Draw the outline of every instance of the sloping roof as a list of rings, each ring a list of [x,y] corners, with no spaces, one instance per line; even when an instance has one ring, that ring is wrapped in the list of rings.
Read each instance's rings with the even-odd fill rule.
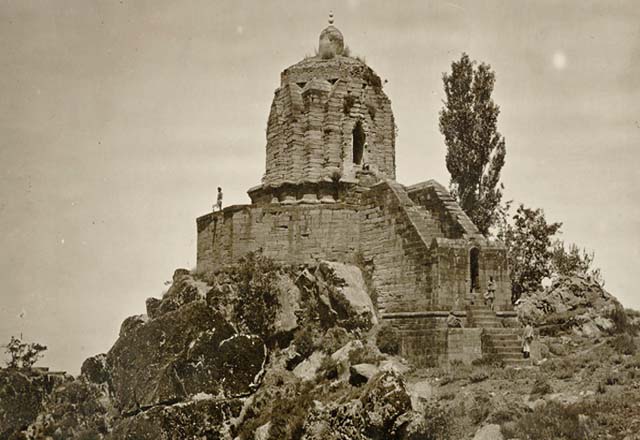
[[[408,192],[411,193],[417,191],[432,190],[444,208],[453,220],[461,227],[466,236],[482,235],[476,226],[462,209],[457,202],[445,187],[435,180],[432,179],[406,187]]]

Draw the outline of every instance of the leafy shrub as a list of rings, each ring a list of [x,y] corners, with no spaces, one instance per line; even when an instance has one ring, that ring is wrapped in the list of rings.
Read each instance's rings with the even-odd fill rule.
[[[610,312],[605,316],[610,319],[611,319],[614,324],[612,328],[609,332],[611,334],[627,333],[631,335],[636,335],[639,329],[630,322],[629,315],[625,309],[621,307],[616,307]]]
[[[477,359],[472,360],[471,364],[474,366],[481,366],[497,368],[504,368],[504,361],[500,357],[500,356],[495,353],[483,353],[481,357]]]
[[[84,430],[77,434],[77,440],[100,440],[102,437],[99,433],[93,430]]]
[[[376,339],[376,344],[380,351],[383,353],[394,355],[398,354],[400,351],[400,344],[401,342],[399,332],[393,327],[389,325],[383,325],[377,334]]]
[[[42,356],[43,351],[47,350],[47,347],[38,343],[27,343],[18,338],[12,335],[10,341],[6,346],[5,354],[9,355],[9,359],[6,363],[8,368],[21,368],[30,369]]]
[[[339,376],[341,367],[340,363],[339,363],[330,356],[325,356],[322,360],[317,372],[318,377],[323,378],[329,380],[334,380]]]
[[[252,404],[247,407],[244,419],[234,435],[241,440],[253,440],[255,432],[260,426],[270,422],[269,439],[296,440],[301,438],[303,425],[313,401],[312,382],[293,383],[289,382],[277,383],[277,388],[266,387],[260,390],[255,394]]]
[[[547,379],[543,376],[539,376],[534,383],[530,392],[531,395],[543,396],[549,394],[553,392],[553,389]]]
[[[617,374],[613,373],[610,373],[605,379],[606,386],[607,385],[611,386],[613,385],[622,384],[623,382],[622,378]]]
[[[278,399],[275,401],[271,410],[271,425],[269,431],[269,438],[276,440],[296,440],[302,437],[303,432],[303,428],[309,409],[312,403],[312,393],[308,392],[301,392],[294,396]]]
[[[312,354],[315,349],[314,339],[313,336],[313,332],[307,328],[298,331],[294,337],[293,342],[295,346],[297,352],[301,355],[303,359],[308,357]]]
[[[278,269],[273,261],[259,253],[251,252],[245,256],[233,267],[231,275],[236,282],[238,287],[237,297],[234,301],[234,318],[251,332],[258,335],[267,341],[273,335],[277,311],[280,306],[278,299],[276,283],[277,279]]]
[[[543,210],[527,208],[521,203],[513,217],[513,225],[506,225],[503,235],[508,252],[508,259],[510,270],[510,277],[512,281],[512,301],[515,302],[525,292],[534,291],[540,288],[542,279],[551,275],[552,243],[551,239],[560,229],[563,223],[547,223]]]
[[[563,276],[571,276],[575,275],[588,276],[592,278],[602,286],[604,285],[600,269],[593,267],[593,263],[595,256],[594,252],[589,252],[585,249],[580,249],[576,244],[570,244],[567,250],[564,242],[560,240],[556,240],[551,251],[551,262],[553,271],[557,274]]]
[[[607,438],[623,438],[629,432],[630,424],[637,416],[636,394],[631,389],[617,393],[604,393],[604,385],[598,387],[598,394],[592,398],[570,405],[564,405],[551,401],[542,407],[538,407],[532,412],[524,415],[514,423],[502,424],[502,432],[505,438],[516,438],[532,440],[577,440]]]
[[[634,355],[637,351],[637,347],[635,341],[633,337],[627,333],[622,333],[617,336],[611,340],[611,345],[616,352],[620,354],[629,355]]]
[[[351,365],[355,365],[364,363],[373,364],[377,364],[381,359],[381,357],[366,346],[364,346],[351,351],[348,356],[349,361]]]
[[[476,369],[470,374],[469,379],[471,383],[478,383],[483,381],[489,378],[489,373],[484,369]]]
[[[586,438],[590,438],[584,428],[579,421],[579,410],[573,406],[564,406],[558,403],[551,401],[542,407],[538,407],[531,413],[526,414],[513,425],[502,425],[504,438],[520,438],[532,440],[547,440],[551,439],[562,440],[582,440]],[[512,428],[513,432],[509,432]]]
[[[450,412],[436,402],[429,402],[424,409],[424,417],[417,428],[407,437],[407,440],[448,440],[452,438],[452,430],[454,425],[452,416]]]
[[[329,329],[323,336],[320,345],[321,348],[324,353],[331,354],[339,349],[349,342],[350,339],[349,334],[344,328],[335,326]]]

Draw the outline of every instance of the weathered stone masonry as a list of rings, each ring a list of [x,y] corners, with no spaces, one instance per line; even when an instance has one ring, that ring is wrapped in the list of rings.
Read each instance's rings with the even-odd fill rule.
[[[342,34],[332,25],[321,33],[319,56],[307,58],[282,72],[280,88],[276,89],[268,120],[266,140],[266,170],[261,184],[248,190],[252,204],[231,206],[197,219],[198,238],[197,263],[199,271],[211,271],[222,265],[236,261],[247,252],[259,249],[277,261],[294,264],[328,260],[364,265],[377,292],[377,307],[380,317],[400,330],[402,337],[402,352],[417,364],[422,365],[456,359],[468,361],[481,355],[486,327],[502,327],[502,323],[513,319],[505,248],[502,243],[486,239],[442,185],[432,180],[405,187],[395,181],[395,125],[390,101],[383,91],[380,78],[360,60],[344,56]],[[491,276],[496,286],[495,312],[476,309]],[[445,319],[451,310],[471,328],[447,329]],[[500,341],[508,337],[493,328],[493,337]]]

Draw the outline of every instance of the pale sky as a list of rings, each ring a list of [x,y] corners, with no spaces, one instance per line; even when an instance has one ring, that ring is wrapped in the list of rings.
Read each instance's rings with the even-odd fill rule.
[[[490,63],[497,76],[494,98],[502,109],[497,126],[506,139],[507,159],[502,175],[507,198],[545,209],[548,221],[563,221],[563,239],[594,250],[608,289],[628,307],[640,308],[635,272],[640,256],[640,153],[640,6],[639,2],[540,1],[468,2],[446,1],[188,1],[59,1],[0,0],[0,308],[0,344],[17,334],[50,346],[42,365],[77,373],[83,358],[109,350],[125,317],[144,312],[144,298],[160,295],[175,268],[195,266],[196,217],[210,210],[218,184],[224,187],[225,204],[250,202],[245,190],[259,183],[264,169],[265,127],[270,106],[281,70],[313,53],[331,8],[353,54],[360,55],[384,79],[399,129],[397,148],[397,179],[407,185],[433,178],[446,185],[445,150],[437,119],[443,97],[441,76],[465,50],[472,58]]]

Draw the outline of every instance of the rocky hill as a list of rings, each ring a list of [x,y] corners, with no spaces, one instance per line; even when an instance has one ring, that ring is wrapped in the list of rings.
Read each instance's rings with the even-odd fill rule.
[[[610,294],[588,278],[559,278],[548,289],[523,297],[517,307],[521,321],[534,324],[538,336],[533,345],[533,363],[530,367],[504,368],[496,358],[484,358],[469,365],[458,363],[440,367],[416,369],[397,355],[399,342],[392,329],[377,322],[375,310],[375,292],[368,288],[367,276],[354,266],[332,263],[296,266],[277,266],[259,255],[251,255],[239,263],[206,276],[180,269],[175,272],[172,285],[162,298],[147,299],[147,315],[126,318],[121,327],[119,337],[109,352],[85,360],[78,378],[62,376],[51,382],[34,372],[7,370],[0,371],[0,439],[236,439],[240,440],[293,439],[509,439],[594,438],[635,439],[640,429],[640,356],[637,352],[635,314],[629,315]]]

